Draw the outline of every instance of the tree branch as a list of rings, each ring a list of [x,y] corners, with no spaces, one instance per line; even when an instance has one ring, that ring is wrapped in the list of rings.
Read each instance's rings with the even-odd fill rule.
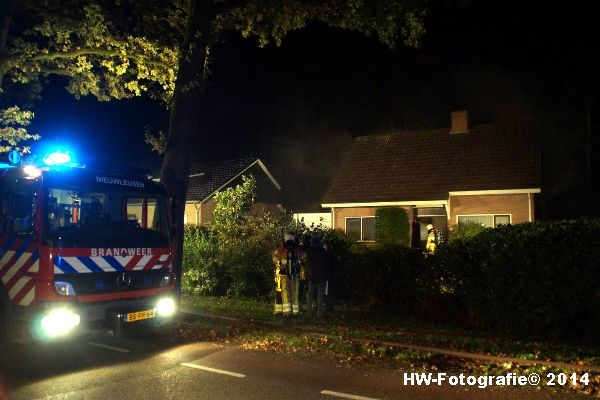
[[[135,60],[137,61],[141,61],[143,57],[138,54],[128,55],[124,55],[118,50],[94,48],[83,48],[81,49],[75,50],[68,52],[59,52],[43,54],[39,54],[32,57],[32,60],[37,61],[44,61],[68,58],[66,59],[75,58],[81,56],[90,55],[107,56],[105,57],[117,56]],[[156,66],[164,68],[169,68],[169,65],[159,61],[145,59],[144,62],[150,65]]]
[[[141,54],[129,54],[123,55],[119,50],[92,48],[84,48],[67,52],[56,52],[44,54],[38,54],[32,57],[31,60],[36,61],[49,61],[59,59],[71,59],[87,55],[95,55],[109,57],[123,57],[154,66],[162,68],[174,68],[171,66],[163,62],[149,59],[145,59]],[[8,71],[10,62],[18,60],[19,56],[0,56],[0,74],[3,74]]]
[[[50,75],[69,76],[71,75],[68,71],[59,69],[48,69],[42,68],[41,71],[42,74],[46,76]]]
[[[8,13],[2,17],[2,30],[0,34],[0,56],[4,54],[6,50],[6,48],[10,26],[12,21],[10,13]],[[4,76],[6,72],[0,67],[0,93],[3,83]]]

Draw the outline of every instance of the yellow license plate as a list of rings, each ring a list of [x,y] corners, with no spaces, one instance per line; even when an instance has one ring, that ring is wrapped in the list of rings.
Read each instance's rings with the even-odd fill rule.
[[[156,314],[155,310],[146,310],[142,311],[136,312],[126,314],[125,319],[126,322],[132,322],[153,318],[157,315]]]

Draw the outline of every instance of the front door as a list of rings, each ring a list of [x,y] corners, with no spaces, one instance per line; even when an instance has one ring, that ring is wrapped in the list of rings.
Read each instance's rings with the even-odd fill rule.
[[[415,213],[416,217],[416,221],[415,228],[418,228],[418,236],[415,231],[414,238],[418,239],[418,247],[424,250],[426,243],[428,234],[427,233],[427,225],[431,224],[441,234],[443,238],[447,238],[447,219],[445,207],[434,208],[428,207],[430,208],[417,208]]]

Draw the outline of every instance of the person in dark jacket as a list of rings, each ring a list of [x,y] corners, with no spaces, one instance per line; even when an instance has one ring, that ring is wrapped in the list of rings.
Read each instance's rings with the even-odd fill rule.
[[[310,246],[307,251],[307,275],[308,280],[307,313],[308,318],[312,315],[313,305],[316,298],[317,308],[316,314],[318,318],[322,317],[325,311],[325,306],[323,301],[325,289],[326,274],[328,259],[321,241],[316,238],[311,238],[310,242]]]

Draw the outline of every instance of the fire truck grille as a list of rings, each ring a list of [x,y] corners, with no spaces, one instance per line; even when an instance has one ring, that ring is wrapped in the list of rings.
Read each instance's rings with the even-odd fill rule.
[[[62,274],[54,276],[56,280],[69,282],[73,285],[76,295],[84,295],[110,293],[145,289],[158,288],[163,277],[168,274],[168,270],[148,270],[125,272],[109,272],[78,274]]]

